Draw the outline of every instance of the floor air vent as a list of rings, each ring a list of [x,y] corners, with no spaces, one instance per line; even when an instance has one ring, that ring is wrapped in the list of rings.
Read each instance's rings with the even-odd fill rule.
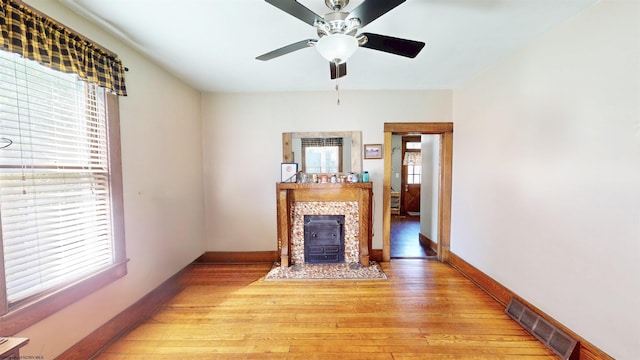
[[[512,297],[506,309],[506,313],[539,340],[555,353],[563,359],[567,359],[574,360],[579,359],[579,346],[578,342],[531,310]]]

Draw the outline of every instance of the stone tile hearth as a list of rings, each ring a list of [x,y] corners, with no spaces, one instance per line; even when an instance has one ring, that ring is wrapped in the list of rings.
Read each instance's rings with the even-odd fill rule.
[[[265,281],[290,280],[387,280],[387,276],[378,263],[371,262],[370,266],[362,266],[358,264],[308,264],[296,265],[289,267],[282,267],[277,263],[264,278]]]

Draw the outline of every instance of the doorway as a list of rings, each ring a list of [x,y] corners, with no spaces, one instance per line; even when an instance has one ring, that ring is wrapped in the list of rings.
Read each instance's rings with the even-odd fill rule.
[[[407,142],[426,134],[438,135],[438,160],[439,166],[437,172],[437,205],[434,213],[437,212],[436,224],[437,232],[434,237],[436,256],[439,261],[447,262],[449,258],[451,199],[452,140],[453,130],[453,123],[384,123],[385,154],[393,154],[393,135],[402,135],[406,137]],[[384,156],[383,208],[383,261],[389,261],[391,257],[391,212],[392,192],[397,200],[397,193],[400,192],[400,198],[404,193],[398,189],[392,189],[392,156]],[[393,215],[397,217],[395,210]],[[400,201],[402,207],[404,203]]]
[[[391,182],[392,198],[396,197],[399,208],[391,213],[390,238],[390,255],[392,259],[422,259],[436,256],[434,249],[436,243],[432,240],[437,238],[437,186],[439,182],[439,152],[438,135],[404,135],[392,134],[392,178]]]

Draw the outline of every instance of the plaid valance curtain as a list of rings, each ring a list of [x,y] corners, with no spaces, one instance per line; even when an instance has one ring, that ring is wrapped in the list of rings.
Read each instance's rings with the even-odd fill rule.
[[[407,151],[405,154],[403,161],[403,165],[422,165],[421,152],[412,152]]]
[[[2,48],[7,51],[19,54],[24,57],[38,62],[43,65],[59,71],[76,74],[82,79],[113,91],[117,95],[126,96],[126,90],[124,78],[124,68],[121,61],[117,56],[61,26],[53,20],[41,15],[23,3],[13,0],[0,0],[0,31],[2,35]]]
[[[341,147],[343,144],[343,138],[302,138],[301,143],[303,147],[315,147],[332,146],[336,146]]]

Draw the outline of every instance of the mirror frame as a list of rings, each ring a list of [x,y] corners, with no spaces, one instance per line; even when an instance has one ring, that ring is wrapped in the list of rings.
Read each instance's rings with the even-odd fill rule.
[[[325,138],[332,137],[351,138],[351,172],[360,174],[362,171],[362,131],[343,131],[341,132],[288,132],[282,134],[283,158],[282,162],[287,163],[293,162],[292,139],[295,138]]]

